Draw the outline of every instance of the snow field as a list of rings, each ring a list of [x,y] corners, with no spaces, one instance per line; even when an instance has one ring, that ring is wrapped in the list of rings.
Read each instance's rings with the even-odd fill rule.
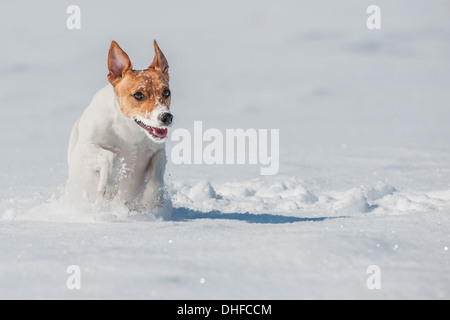
[[[450,295],[450,153],[448,120],[450,116],[449,11],[448,0],[426,1],[419,0],[377,1],[381,9],[382,29],[375,31],[366,29],[367,7],[374,2],[355,1],[255,1],[198,2],[174,1],[155,3],[98,1],[92,2],[79,1],[82,18],[81,30],[68,30],[65,23],[67,4],[55,1],[21,3],[7,2],[0,14],[3,49],[0,53],[0,298],[282,299],[315,298],[367,299],[376,298],[448,299]],[[153,57],[152,40],[156,38],[170,65],[174,127],[192,131],[194,121],[202,121],[204,129],[280,129],[279,173],[269,177],[260,177],[260,166],[230,166],[178,165],[169,160],[166,177],[167,201],[164,208],[142,215],[130,213],[121,203],[113,203],[107,208],[68,203],[61,196],[67,176],[66,152],[70,129],[97,90],[106,84],[106,56],[111,40],[116,40],[128,54],[136,68],[146,68]],[[81,267],[81,290],[69,290],[66,285],[69,265]],[[381,272],[381,289],[369,289],[367,269],[374,264]],[[168,155],[175,143],[167,141]],[[148,20],[148,11],[159,13]]]

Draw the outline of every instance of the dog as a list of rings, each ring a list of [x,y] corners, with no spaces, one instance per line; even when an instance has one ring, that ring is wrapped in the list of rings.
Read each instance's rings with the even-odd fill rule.
[[[118,199],[133,210],[142,211],[161,207],[163,203],[164,174],[166,165],[165,142],[168,132],[173,120],[173,116],[170,110],[171,96],[169,85],[169,65],[155,39],[154,44],[155,55],[151,64],[146,70],[134,70],[128,56],[114,40],[111,44],[108,56],[108,84],[96,93],[91,102],[74,125],[70,136],[68,152],[68,178],[66,186],[66,196],[76,200],[80,199],[104,207],[114,199]]]

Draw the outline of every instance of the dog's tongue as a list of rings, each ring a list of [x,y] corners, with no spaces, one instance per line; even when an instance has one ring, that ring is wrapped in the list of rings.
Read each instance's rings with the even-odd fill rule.
[[[167,135],[167,131],[169,131],[165,128],[158,128],[152,127],[153,133],[157,136],[161,138],[165,137]]]

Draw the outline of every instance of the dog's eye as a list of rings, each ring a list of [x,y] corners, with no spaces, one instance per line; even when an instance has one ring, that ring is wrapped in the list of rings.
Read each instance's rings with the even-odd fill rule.
[[[140,92],[135,92],[137,93],[133,94],[133,96],[136,100],[141,101],[145,98],[144,94]]]
[[[171,92],[169,89],[165,89],[163,92],[163,96],[164,98],[168,98],[170,96]]]

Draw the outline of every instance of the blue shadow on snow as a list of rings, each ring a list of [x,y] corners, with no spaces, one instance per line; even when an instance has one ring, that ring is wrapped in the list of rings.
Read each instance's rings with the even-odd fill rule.
[[[311,218],[307,217],[298,217],[269,214],[254,214],[246,212],[247,213],[223,213],[216,210],[208,212],[202,212],[193,210],[186,208],[173,208],[171,220],[174,221],[182,221],[200,219],[219,219],[243,221],[248,223],[271,224],[279,224],[299,222],[318,222],[330,219],[342,218],[346,218],[345,216],[329,217],[315,217]]]

